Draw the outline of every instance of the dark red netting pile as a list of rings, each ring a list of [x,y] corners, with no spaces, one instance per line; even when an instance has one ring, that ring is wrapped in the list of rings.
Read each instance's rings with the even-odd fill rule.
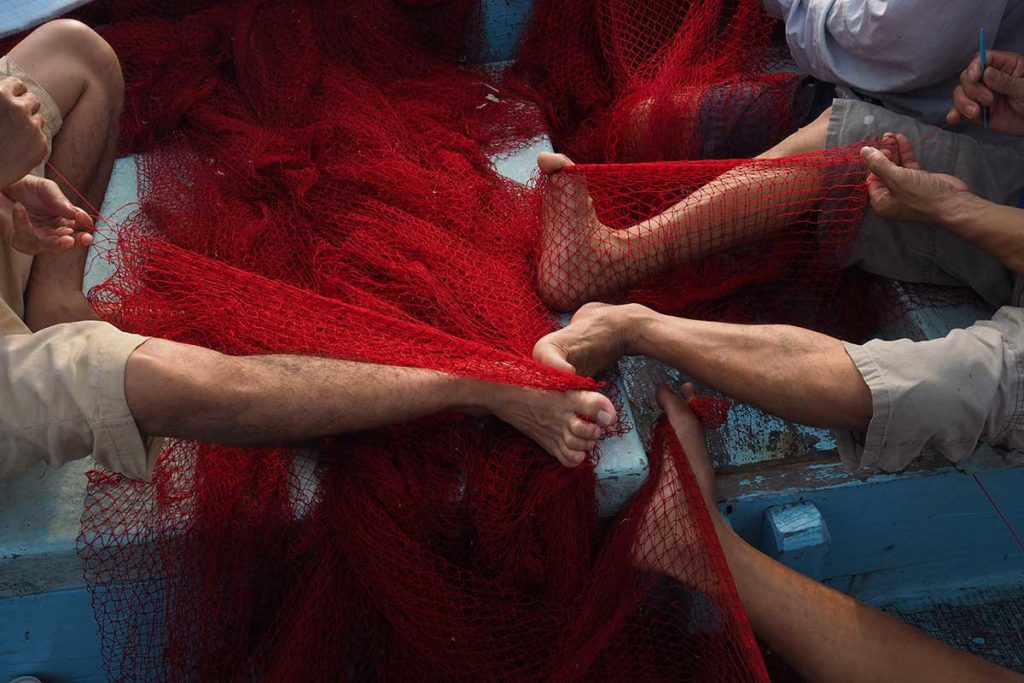
[[[794,78],[767,73],[770,25],[755,2],[537,2],[540,22],[580,20],[544,37],[531,29],[515,80],[457,62],[471,2],[408,10],[388,0],[188,2],[120,0],[89,7],[82,16],[102,29],[124,62],[127,97],[122,148],[140,152],[141,211],[119,236],[115,276],[91,294],[99,311],[125,329],[239,354],[304,353],[372,363],[411,366],[551,391],[595,388],[596,383],[531,362],[532,344],[556,324],[544,304],[566,309],[589,299],[626,295],[668,309],[732,320],[816,320],[835,295],[840,266],[863,208],[863,172],[852,150],[752,162],[718,160],[572,168],[528,189],[495,174],[486,155],[540,129],[514,93],[537,92],[558,141],[587,161],[738,156],[715,136],[753,148],[768,145],[793,128]],[[166,448],[151,484],[92,472],[80,545],[110,679],[130,681],[511,680],[765,680],[764,667],[685,457],[668,430],[661,429],[651,450],[649,482],[609,524],[598,521],[592,462],[571,471],[498,420],[444,414],[404,425],[325,440],[304,449],[241,449],[177,441]],[[738,107],[756,129],[730,124]],[[557,83],[559,72],[593,80]],[[530,81],[544,67],[551,79]]]
[[[806,106],[799,93],[800,81],[794,73],[777,68],[779,52],[770,40],[779,25],[765,14],[760,3],[752,0],[655,1],[623,0],[579,0],[574,2],[536,1],[513,71],[518,85],[532,94],[547,116],[555,146],[581,162],[627,162],[714,158],[746,158],[760,154],[794,130]]]

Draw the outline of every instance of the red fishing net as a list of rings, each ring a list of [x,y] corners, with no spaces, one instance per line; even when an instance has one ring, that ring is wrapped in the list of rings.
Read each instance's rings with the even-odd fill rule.
[[[456,63],[470,3],[407,10],[390,1],[171,3],[133,0],[87,9],[124,61],[128,97],[122,146],[147,152],[140,162],[142,212],[119,235],[116,276],[91,294],[102,314],[125,329],[241,354],[287,352],[417,367],[548,390],[593,389],[595,382],[539,366],[529,359],[535,340],[555,327],[544,302],[559,309],[620,293],[667,308],[733,320],[817,320],[832,298],[863,204],[862,167],[849,149],[776,160],[575,166],[528,190],[495,174],[487,155],[537,131],[541,123],[512,93],[535,92],[565,148],[589,161],[754,155],[794,127],[795,78],[769,73],[770,26],[756,2],[540,2],[514,89],[505,75]],[[175,441],[164,452],[151,484],[93,472],[79,545],[100,628],[105,666],[114,680],[764,680],[765,672],[698,490],[677,442],[663,425],[652,444],[649,481],[612,522],[598,521],[593,465],[567,470],[523,436],[495,420],[445,415],[293,449],[253,450]]]
[[[833,310],[844,259],[853,244],[865,202],[861,187],[864,174],[855,147],[842,148],[780,159],[675,163],[571,166],[547,178],[542,187],[542,225],[538,263],[538,293],[550,307],[565,311],[592,300],[618,297],[697,317],[750,322],[801,322],[823,326]]]
[[[555,146],[577,159],[592,162],[609,162],[715,158],[742,158],[756,156],[794,130],[806,103],[801,101],[797,75],[779,69],[779,53],[770,39],[778,24],[766,16],[759,2],[751,0],[719,0],[667,2],[640,2],[636,0],[581,0],[577,2],[536,2],[514,69],[521,83],[546,112]]]

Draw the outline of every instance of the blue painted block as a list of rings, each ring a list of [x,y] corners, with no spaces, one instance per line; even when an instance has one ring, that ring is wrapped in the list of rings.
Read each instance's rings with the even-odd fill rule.
[[[916,566],[965,557],[973,558],[978,573],[986,573],[1006,557],[1024,557],[1021,550],[971,476],[948,469],[941,473],[918,472],[899,475],[880,475],[863,482],[850,478],[846,483],[830,485],[825,488],[809,488],[805,480],[798,483],[799,488],[748,493],[727,503],[728,519],[737,532],[751,543],[759,546],[765,510],[777,505],[804,502],[812,502],[827,520],[832,541],[829,554],[829,576],[835,578]],[[1024,497],[1010,493],[1024,487],[1024,468],[1014,468],[987,475],[986,483],[1006,517],[1019,529],[1024,519]]]
[[[887,287],[895,296],[897,306],[907,312],[887,324],[879,331],[882,339],[910,339],[915,340],[936,339],[944,337],[952,330],[966,328],[981,320],[987,320],[994,314],[995,310],[981,302],[959,304],[951,306],[930,307],[917,305],[917,285],[893,281],[887,283]]]
[[[818,508],[813,503],[802,502],[794,504],[774,506],[765,511],[762,526],[762,546],[765,552],[787,566],[813,578],[820,579],[827,575],[831,537],[825,520]]]
[[[84,588],[11,598],[0,599],[0,682],[5,682],[19,675],[34,675],[46,683],[99,683],[106,680],[100,661],[100,646],[88,594]]]

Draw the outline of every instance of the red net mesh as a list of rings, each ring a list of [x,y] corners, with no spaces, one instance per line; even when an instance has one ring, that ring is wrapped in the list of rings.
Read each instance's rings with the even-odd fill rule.
[[[864,174],[856,148],[846,147],[793,157],[744,161],[707,161],[680,163],[570,166],[547,178],[542,188],[542,227],[538,265],[538,293],[551,308],[566,310],[596,299],[622,298],[697,317],[744,321],[826,323],[834,308],[843,262],[853,244],[864,206],[862,183]]]
[[[486,154],[539,129],[504,75],[455,63],[470,2],[407,10],[388,1],[172,3],[123,0],[86,9],[124,61],[128,93],[122,147],[147,152],[140,162],[142,212],[119,235],[115,276],[91,294],[102,314],[126,330],[207,346],[231,354],[300,353],[420,368],[559,392],[598,384],[532,363],[532,344],[555,326],[549,310],[614,295],[725,320],[820,320],[837,291],[839,268],[863,207],[863,169],[849,148],[777,160],[575,166],[526,189],[496,175]],[[597,519],[593,463],[568,471],[530,441],[496,420],[443,414],[400,426],[322,441],[314,451],[241,449],[174,441],[161,457],[152,484],[92,472],[80,545],[110,678],[117,680],[764,680],[764,668],[685,457],[664,424],[655,436],[646,485],[607,527]],[[793,127],[794,78],[767,73],[769,25],[756,3],[633,2],[539,2],[514,90],[539,97],[562,144],[589,161],[753,155]],[[720,419],[723,406],[707,405],[708,419]]]
[[[578,2],[536,2],[515,68],[520,83],[541,104],[548,118],[555,145],[573,157],[592,162],[751,157],[762,152],[794,130],[802,108],[798,100],[798,79],[793,73],[773,72],[778,55],[770,39],[778,24],[765,15],[757,0],[700,0],[640,2],[636,0],[582,0]]]

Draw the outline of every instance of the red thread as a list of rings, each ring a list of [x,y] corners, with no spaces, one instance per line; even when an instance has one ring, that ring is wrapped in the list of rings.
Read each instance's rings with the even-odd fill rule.
[[[1018,534],[1015,529],[986,488],[976,473],[974,479],[986,497],[988,501],[1022,550],[1024,550],[1024,542]]]
[[[111,0],[83,8],[121,57],[127,87],[121,148],[139,151],[140,212],[118,230],[114,276],[91,294],[102,314],[123,329],[238,354],[291,353],[427,369],[520,387],[560,391],[595,389],[596,383],[531,361],[533,343],[555,327],[549,310],[593,300],[634,300],[695,317],[748,322],[790,322],[855,334],[876,329],[862,293],[841,271],[865,205],[863,164],[855,146],[780,160],[728,159],[760,152],[798,125],[796,79],[771,68],[771,23],[756,0],[537,1],[520,56],[518,77],[478,70],[459,61],[473,4],[463,0],[406,14],[391,0],[177,1]],[[312,466],[286,448],[260,450],[171,442],[148,483],[92,472],[79,548],[100,630],[108,677],[115,680],[765,680],[764,668],[691,473],[672,439],[655,439],[649,480],[611,526],[598,522],[594,468],[565,469],[530,440],[498,421],[442,414],[420,421],[317,443],[323,458]],[[518,96],[525,91],[544,109],[556,142],[582,163],[524,189],[495,174],[488,154],[513,148],[547,126]]]
[[[699,395],[687,402],[705,429],[714,430],[722,426],[728,418],[728,413],[732,405],[732,401],[726,398],[709,395]]]

